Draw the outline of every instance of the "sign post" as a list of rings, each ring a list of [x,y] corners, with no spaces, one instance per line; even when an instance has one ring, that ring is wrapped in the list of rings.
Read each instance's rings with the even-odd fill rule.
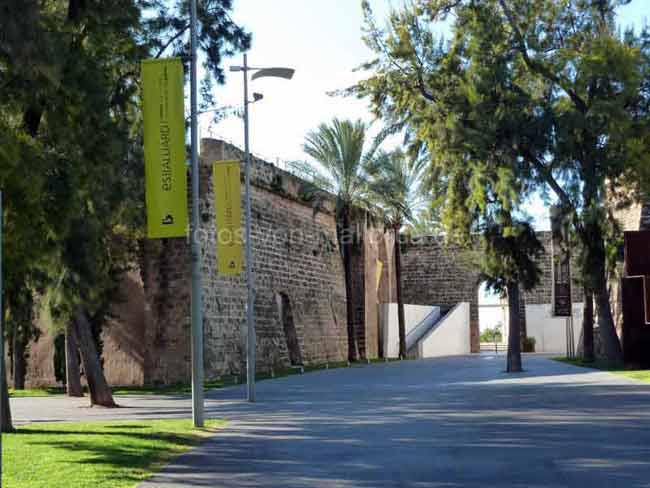
[[[566,213],[558,206],[552,206],[550,210],[552,241],[552,274],[553,278],[552,295],[552,315],[558,317],[566,317],[566,324],[565,328],[567,357],[571,359],[575,357],[575,345],[573,323],[571,285],[571,258],[569,236],[569,227]]]
[[[143,99],[147,219],[147,234],[149,238],[186,237],[188,228],[187,173],[185,146],[184,87],[183,67],[180,58],[146,60],[142,62]],[[194,427],[204,427],[204,392],[202,282],[199,207],[198,125],[197,92],[197,0],[190,0],[190,30],[191,60],[190,64],[191,142],[191,224],[190,232],[191,252],[191,346],[192,419]]]
[[[191,198],[191,262],[192,285],[191,296],[191,321],[192,339],[191,344],[192,382],[192,409],[193,423],[195,427],[204,427],[204,390],[203,335],[201,248],[200,242],[199,193],[198,133],[198,122],[197,67],[197,0],[191,0],[190,19],[191,67],[190,73],[191,101]]]

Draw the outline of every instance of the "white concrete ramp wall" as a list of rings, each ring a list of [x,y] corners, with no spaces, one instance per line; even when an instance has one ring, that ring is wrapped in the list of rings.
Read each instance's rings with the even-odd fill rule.
[[[468,302],[462,302],[455,307],[418,342],[417,349],[419,358],[465,354],[470,354],[470,310]],[[381,304],[382,342],[386,357],[395,358],[399,356],[399,339],[397,309],[397,303]],[[440,307],[413,305],[405,304],[406,335],[413,331],[429,314],[440,314]]]
[[[560,353],[566,353],[566,317],[552,317],[552,304],[526,304],[526,320],[527,336],[535,338],[535,352]],[[574,303],[572,312],[573,318],[574,343],[577,351],[581,335],[583,308],[583,303]]]
[[[418,342],[417,349],[417,358],[423,358],[456,355],[470,354],[471,350],[470,339],[470,306],[469,302],[461,302],[451,309],[433,329]]]
[[[389,358],[395,358],[399,357],[399,331],[397,309],[397,303],[385,303],[381,304],[380,323],[382,331],[382,343],[385,356]],[[430,314],[440,314],[440,307],[413,305],[405,304],[405,327],[407,335],[424,319]]]

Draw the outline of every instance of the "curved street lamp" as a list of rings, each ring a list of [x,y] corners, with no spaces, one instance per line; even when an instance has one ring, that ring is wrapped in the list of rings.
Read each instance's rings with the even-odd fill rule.
[[[248,71],[254,71],[251,80],[255,80],[264,77],[272,77],[290,80],[294,74],[295,70],[290,68],[278,67],[261,68],[248,66],[246,53],[243,57],[243,66],[230,66],[230,72],[243,72],[244,86],[244,120],[245,142],[245,231],[246,239],[245,244],[246,276],[248,296],[246,313],[247,321],[247,397],[249,402],[255,402],[256,341],[254,313],[254,279],[252,271],[251,213],[250,166],[249,131],[249,116],[248,105],[262,99],[262,95],[255,93],[252,102],[248,97]]]

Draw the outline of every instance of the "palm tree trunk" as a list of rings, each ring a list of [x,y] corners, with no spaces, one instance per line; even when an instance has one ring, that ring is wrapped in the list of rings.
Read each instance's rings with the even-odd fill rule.
[[[518,283],[509,283],[507,286],[509,312],[509,328],[508,343],[507,366],[506,368],[507,372],[522,372],[521,349],[521,341],[519,301],[519,288]]]
[[[78,345],[90,394],[91,405],[98,405],[106,407],[116,407],[111,390],[105,378],[100,362],[96,346],[91,331],[91,326],[88,320],[85,310],[81,307],[77,307],[74,313],[72,322],[75,339]]]
[[[80,378],[80,373],[78,351],[78,346],[75,340],[75,336],[72,330],[72,324],[70,323],[66,326],[65,335],[65,348],[66,370],[66,387],[67,395],[71,397],[83,397],[83,391]]]
[[[343,252],[343,259],[345,280],[346,296],[347,324],[348,346],[348,360],[352,362],[356,361],[358,357],[356,332],[354,324],[354,308],[352,278],[352,231],[350,221],[349,208],[345,207],[342,211],[342,220],[343,220],[341,241]]]
[[[402,296],[401,273],[401,260],[400,237],[400,229],[401,225],[396,225],[394,228],[395,243],[394,248],[395,270],[396,286],[396,294],[398,314],[399,349],[399,354],[400,358],[405,359],[407,354],[406,347],[405,319],[404,306]]]
[[[585,285],[584,290],[583,326],[583,360],[586,362],[593,362],[595,359],[594,344],[594,320],[593,297],[592,292]]]

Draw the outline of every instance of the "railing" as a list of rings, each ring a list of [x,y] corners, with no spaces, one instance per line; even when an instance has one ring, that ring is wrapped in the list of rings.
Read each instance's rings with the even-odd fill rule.
[[[492,343],[489,342],[485,343],[480,343],[480,352],[491,352],[496,353],[503,352],[507,352],[507,344],[503,343]]]
[[[425,318],[406,335],[406,347],[407,351],[416,345],[418,341],[438,323],[442,316],[439,308],[435,307],[424,317]]]

